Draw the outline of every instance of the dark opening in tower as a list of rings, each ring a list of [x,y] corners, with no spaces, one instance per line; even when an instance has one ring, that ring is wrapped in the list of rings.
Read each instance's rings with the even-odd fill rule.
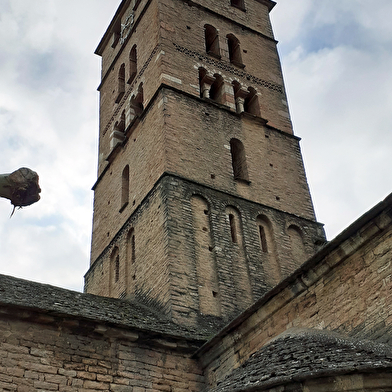
[[[249,181],[247,166],[246,160],[246,156],[244,147],[241,141],[234,138],[230,140],[232,163],[234,177],[236,180],[240,180]]]
[[[218,33],[216,28],[210,25],[207,24],[204,26],[205,30],[205,41],[206,51],[207,53],[216,57],[220,58],[219,38]]]
[[[228,34],[230,35],[227,35],[227,39],[229,54],[229,58],[231,63],[238,66],[243,67],[241,52],[240,44],[239,40],[232,34]]]

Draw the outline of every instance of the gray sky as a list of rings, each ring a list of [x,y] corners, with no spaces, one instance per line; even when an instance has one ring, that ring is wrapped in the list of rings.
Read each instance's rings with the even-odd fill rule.
[[[7,200],[0,198],[0,273],[7,274],[82,291],[84,273],[88,270],[92,214],[92,186],[96,178],[98,119],[98,94],[96,90],[100,77],[100,58],[92,54],[121,0],[0,0],[0,145],[0,173],[6,173],[26,165],[39,173],[43,199],[36,204],[19,211],[10,220],[11,206]],[[302,138],[301,147],[318,220],[324,223],[329,240],[392,191],[392,186],[387,164],[392,154],[392,25],[389,20],[392,13],[392,1],[378,0],[377,6],[366,0],[280,0],[271,15],[282,63],[295,133]]]

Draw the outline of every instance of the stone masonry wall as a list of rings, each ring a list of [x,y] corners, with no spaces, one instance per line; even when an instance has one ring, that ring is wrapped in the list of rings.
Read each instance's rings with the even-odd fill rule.
[[[275,288],[270,295],[251,308],[249,312],[236,321],[210,343],[200,355],[204,364],[210,385],[214,385],[275,337],[292,327],[323,329],[335,331],[358,338],[372,339],[379,342],[390,343],[392,338],[392,308],[391,301],[392,291],[390,266],[392,254],[392,212],[389,204],[385,211],[360,226],[354,226],[356,231],[348,229],[342,233],[343,239],[338,238],[325,248],[324,258],[316,255],[317,263],[310,261],[290,279]]]
[[[245,2],[245,11],[232,6],[230,0],[211,1],[207,0],[193,0],[191,4],[198,4],[215,13],[217,13],[238,23],[251,28],[260,33],[268,37],[273,39],[273,34],[269,17],[269,9],[267,5],[257,0],[250,0]],[[187,1],[179,0],[185,3]]]
[[[167,154],[167,171],[204,184],[214,188],[312,220],[315,220],[313,207],[307,183],[299,145],[299,140],[295,137],[265,126],[263,122],[252,116],[243,115],[239,116],[224,109],[217,105],[198,99],[191,99],[187,96],[165,88],[164,108],[165,112],[165,143]],[[233,138],[240,140],[244,146],[250,184],[234,180],[230,144]]]
[[[91,267],[85,277],[85,292],[98,295],[132,299],[137,298],[154,306],[164,307],[168,305],[171,293],[167,253],[166,214],[166,203],[162,191],[162,186],[158,184],[131,216],[117,234],[112,237],[109,244]],[[119,278],[117,282],[113,282],[114,266],[111,262],[111,254],[116,247],[119,251]],[[132,234],[134,239],[132,244]]]
[[[184,179],[167,176],[162,179],[164,191],[167,196],[167,223],[168,251],[171,281],[171,299],[174,319],[185,325],[191,325],[197,322],[202,323],[202,317],[221,316],[226,323],[240,312],[244,310],[285,277],[295,270],[305,260],[316,252],[315,240],[321,236],[323,231],[321,226],[310,221],[272,209]],[[301,228],[304,240],[305,251],[297,261],[293,258],[289,236],[287,229],[292,223]],[[256,217],[261,215],[270,221],[271,244],[268,253],[262,252]],[[236,214],[235,243],[232,237],[229,219],[231,213]],[[201,251],[204,259],[212,258],[208,268],[198,266],[198,256]],[[204,201],[204,208],[197,208],[193,202],[195,197]],[[207,292],[202,288],[208,281],[211,288]],[[211,269],[214,270],[216,282],[212,283]],[[275,276],[273,272],[275,268],[280,272]]]
[[[251,17],[246,27],[227,19],[226,15],[235,16],[224,9],[219,10],[221,16],[207,9],[188,4],[180,0],[167,0],[160,3],[161,33],[162,47],[164,54],[161,59],[162,63],[162,81],[165,83],[194,95],[200,96],[199,75],[199,68],[205,69],[211,78],[218,74],[224,79],[227,103],[231,110],[236,111],[234,97],[233,82],[238,82],[245,92],[250,87],[257,91],[260,108],[260,116],[281,130],[292,133],[292,129],[284,87],[284,83],[275,41],[263,35],[257,33],[254,29],[255,21]],[[204,29],[205,24],[213,25],[219,32],[220,59],[206,53]],[[232,33],[239,41],[242,60],[242,66],[230,62],[227,38]],[[259,9],[258,19],[269,23],[269,16],[267,7],[251,0],[249,7],[257,5]],[[245,13],[229,5],[230,11]],[[217,2],[211,2],[214,9]]]
[[[204,387],[204,379],[197,364],[184,349],[177,350],[177,343],[173,341],[156,340],[146,337],[138,342],[138,334],[120,329],[111,329],[112,336],[105,336],[104,329],[96,328],[95,332],[86,332],[92,326],[84,325],[77,320],[63,320],[57,325],[52,325],[53,317],[41,316],[39,323],[26,320],[28,313],[22,310],[13,309],[13,317],[2,317],[0,321],[0,390],[5,391],[29,392],[34,391],[52,391],[73,392],[112,391],[116,392],[125,391],[143,392],[147,391],[201,391]],[[21,320],[14,316],[21,316]]]
[[[148,116],[143,116],[137,126],[129,131],[127,143],[118,150],[117,155],[95,187],[94,202],[94,214],[92,244],[91,262],[92,264],[109,243],[113,237],[124,224],[152,188],[164,170],[165,164],[165,147],[163,133],[156,130],[162,130],[164,120],[160,106],[162,97],[158,96],[154,103],[149,109]],[[129,204],[121,211],[122,179],[122,173],[126,165],[129,165]]]
[[[122,45],[118,43],[114,49],[108,42],[102,55],[103,68],[102,73],[102,80],[99,88],[100,96],[100,130],[99,147],[100,155],[98,176],[103,172],[105,160],[110,151],[110,135],[114,128],[116,122],[120,121],[122,112],[126,113],[126,127],[130,122],[130,99],[138,93],[139,86],[143,86],[143,106],[146,107],[160,85],[159,75],[160,71],[160,52],[158,42],[159,24],[157,20],[157,8],[154,1],[143,1],[138,7],[133,29],[128,38]],[[129,58],[131,49],[136,43],[137,49],[137,74],[130,84],[128,82],[130,75],[130,63]],[[118,78],[119,70],[122,64],[125,64],[125,92],[119,103],[115,102],[118,95]],[[140,11],[144,8],[146,2],[150,4],[145,10],[142,17],[138,18]],[[128,9],[124,14],[123,19],[132,11]],[[110,66],[107,70],[107,62]]]

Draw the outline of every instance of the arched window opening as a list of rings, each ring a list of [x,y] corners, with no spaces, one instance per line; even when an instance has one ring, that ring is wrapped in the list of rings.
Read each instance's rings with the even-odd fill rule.
[[[230,235],[231,243],[229,243],[226,249],[227,258],[228,256],[231,260],[232,276],[232,281],[231,286],[233,286],[238,294],[237,301],[242,306],[246,306],[252,303],[252,287],[250,279],[250,273],[244,243],[245,238],[240,211],[236,207],[228,205],[225,209],[226,220],[228,224],[227,237]]]
[[[130,246],[131,250],[130,254],[131,258],[131,264],[134,264],[136,260],[135,243],[135,235],[133,230],[130,237]]]
[[[260,259],[265,268],[265,271],[268,271],[268,279],[271,285],[277,284],[281,279],[281,271],[276,252],[276,244],[274,240],[273,231],[272,225],[269,219],[264,215],[258,215],[256,219],[256,227],[258,232],[260,244]]]
[[[214,74],[215,81],[212,83],[209,94],[211,99],[219,103],[222,103],[223,91],[224,82],[222,76],[218,74]]]
[[[237,96],[239,92],[241,89],[241,85],[238,81],[234,80],[232,83],[235,96]]]
[[[249,181],[247,168],[245,150],[243,145],[241,141],[237,139],[231,139],[230,142],[232,161],[232,166],[235,180],[242,180]]]
[[[127,204],[128,206],[129,198],[129,165],[126,165],[122,173],[122,183],[121,202],[121,210],[126,207]]]
[[[114,295],[115,285],[119,280],[120,278],[120,263],[119,248],[116,246],[113,250],[110,257],[110,282],[109,295]]]
[[[229,58],[231,63],[238,66],[243,67],[241,52],[240,44],[239,40],[232,34],[228,34],[230,35],[227,35],[227,39],[229,52]]]
[[[143,84],[141,83],[138,88],[138,90],[137,94],[132,96],[130,102],[131,120],[135,117],[141,115],[144,109],[143,103],[144,99],[143,88]]]
[[[197,195],[193,195],[190,200],[192,213],[193,240],[198,287],[199,305],[199,309],[202,314],[220,316],[221,312],[218,277],[214,258],[214,254],[211,250],[213,247],[213,242],[209,212],[210,208],[208,202],[202,197]]]
[[[261,251],[264,253],[273,253],[272,230],[270,221],[267,217],[263,215],[259,215],[256,220],[256,223],[258,230]]]
[[[268,245],[265,230],[263,226],[259,224],[258,226],[259,230],[260,243],[262,252],[267,253],[268,253]]]
[[[260,116],[260,107],[259,105],[257,93],[255,89],[251,87],[248,88],[249,93],[245,99],[244,106],[244,111],[251,114],[256,116]]]
[[[200,93],[200,97],[203,98],[208,98],[209,96],[209,90],[210,86],[206,84],[205,80],[207,75],[207,71],[203,68],[199,68],[199,79]]]
[[[289,236],[290,240],[291,252],[293,260],[296,266],[303,264],[306,260],[306,253],[303,238],[302,232],[300,228],[294,225],[288,226],[287,232]]]
[[[118,103],[120,102],[125,92],[125,63],[121,64],[118,75],[118,92],[117,97],[115,102]]]
[[[231,236],[231,239],[233,243],[237,243],[237,230],[236,225],[235,218],[233,214],[229,214],[229,220]]]
[[[205,40],[206,52],[210,55],[220,58],[219,38],[217,29],[214,27],[210,25],[207,24],[204,26],[205,30]]]
[[[137,94],[136,99],[143,111],[144,108],[143,104],[144,100],[143,83],[141,83],[138,88],[138,90]]]
[[[227,219],[228,219],[230,234],[231,242],[237,244],[241,246],[243,242],[243,236],[241,220],[241,216],[239,210],[235,207],[231,206],[227,206],[225,211]]]
[[[134,45],[131,50],[130,53],[129,57],[130,75],[128,80],[128,84],[131,84],[134,79],[135,79],[137,72],[137,54],[136,45]]]
[[[242,10],[245,10],[245,7],[244,0],[231,0],[231,6],[233,6]]]

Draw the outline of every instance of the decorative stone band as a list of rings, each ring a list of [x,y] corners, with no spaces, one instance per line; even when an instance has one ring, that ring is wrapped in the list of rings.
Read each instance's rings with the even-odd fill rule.
[[[196,59],[201,60],[210,65],[212,65],[223,70],[228,71],[237,76],[245,78],[250,81],[261,86],[280,93],[283,94],[283,86],[278,85],[271,82],[266,81],[247,73],[240,69],[233,67],[222,61],[219,61],[198,52],[190,50],[175,43],[173,43],[177,51],[181,52],[188,56]]]

